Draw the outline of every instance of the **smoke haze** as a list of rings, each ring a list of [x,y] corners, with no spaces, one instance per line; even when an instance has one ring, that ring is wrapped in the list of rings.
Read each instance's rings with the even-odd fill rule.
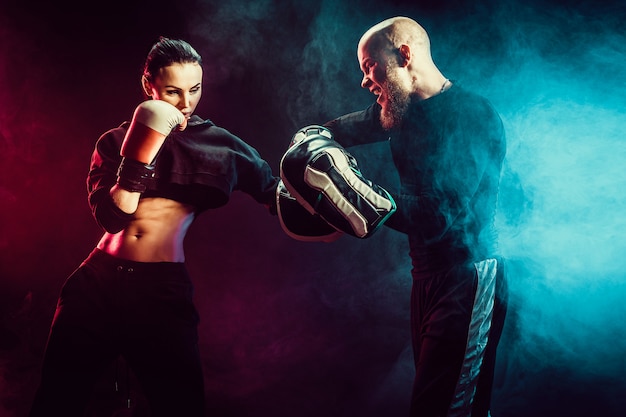
[[[623,133],[626,122],[626,7],[621,2],[513,1],[275,1],[265,0],[216,2],[198,0],[166,9],[152,2],[102,4],[96,16],[71,4],[31,7],[6,3],[0,9],[0,228],[0,417],[23,417],[34,392],[46,336],[61,283],[91,250],[101,234],[88,210],[84,183],[90,155],[98,135],[128,118],[141,97],[139,78],[144,56],[159,35],[186,38],[202,53],[205,64],[204,96],[197,111],[255,146],[275,169],[294,131],[363,108],[374,99],[361,87],[355,47],[364,30],[393,14],[413,17],[429,31],[435,61],[449,79],[488,98],[503,117],[508,145],[497,216],[501,250],[508,260],[512,302],[500,348],[493,408],[494,417],[625,415],[626,333],[624,327],[626,288],[626,215],[626,144]],[[284,235],[277,220],[246,196],[235,194],[228,206],[199,216],[186,239],[187,261],[195,285],[208,399],[216,416],[406,416],[413,370],[409,328],[410,265],[405,237],[385,228],[364,242],[345,237],[331,244],[297,242]],[[353,149],[363,173],[389,186],[395,184],[385,144]],[[99,391],[103,415],[112,415],[115,398],[105,377]]]

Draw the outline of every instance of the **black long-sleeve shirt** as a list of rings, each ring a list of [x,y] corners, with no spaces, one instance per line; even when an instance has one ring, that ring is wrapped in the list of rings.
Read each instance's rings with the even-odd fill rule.
[[[155,178],[150,181],[142,197],[165,197],[194,206],[197,213],[226,204],[232,192],[238,190],[249,194],[258,202],[271,207],[275,205],[275,192],[278,181],[267,162],[263,160],[254,148],[230,132],[196,116],[192,116],[186,129],[182,132],[174,131],[166,139],[155,161]],[[98,140],[91,158],[90,168],[87,179],[88,199],[93,214],[99,225],[109,232],[116,233],[124,228],[134,216],[121,211],[113,202],[108,190],[117,182],[117,171],[121,161],[120,148],[129,125],[126,121],[120,126],[104,133]]]
[[[401,126],[393,131],[384,131],[379,122],[380,107],[376,103],[366,109],[340,117],[326,124],[340,144],[347,147],[389,139],[392,157],[400,182],[399,190],[389,190],[396,201],[397,211],[387,220],[386,225],[407,234],[415,269],[428,268],[428,264],[449,260],[483,259],[496,254],[497,236],[494,224],[501,167],[506,149],[505,135],[501,119],[487,100],[454,84],[448,91],[425,100],[412,102]]]

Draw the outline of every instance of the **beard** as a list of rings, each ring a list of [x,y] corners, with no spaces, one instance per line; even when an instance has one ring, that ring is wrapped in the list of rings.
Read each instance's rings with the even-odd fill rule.
[[[390,130],[399,126],[408,109],[410,101],[410,93],[402,88],[395,72],[388,72],[386,80],[383,89],[386,91],[387,99],[386,107],[381,110],[380,117],[380,121],[383,129]]]

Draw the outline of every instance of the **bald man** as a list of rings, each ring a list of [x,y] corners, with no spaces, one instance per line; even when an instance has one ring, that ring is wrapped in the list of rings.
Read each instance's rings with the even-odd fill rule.
[[[488,101],[451,81],[438,69],[432,59],[428,34],[418,23],[408,17],[395,17],[376,24],[363,35],[358,44],[357,55],[363,75],[361,86],[376,96],[376,102],[364,110],[342,116],[326,124],[334,139],[345,148],[377,141],[389,141],[395,169],[400,179],[399,190],[390,190],[398,208],[384,224],[408,235],[412,263],[411,328],[416,372],[412,391],[411,416],[429,417],[460,416],[484,417],[489,415],[497,346],[502,332],[506,312],[507,294],[503,261],[497,250],[497,235],[494,224],[501,168],[505,153],[505,137],[501,119]]]

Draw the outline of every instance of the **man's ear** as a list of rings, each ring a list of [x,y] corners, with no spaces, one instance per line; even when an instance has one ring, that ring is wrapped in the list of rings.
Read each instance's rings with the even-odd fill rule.
[[[411,50],[409,46],[405,44],[402,44],[399,48],[399,52],[400,60],[399,65],[403,67],[407,66],[412,57]]]
[[[152,95],[152,89],[150,81],[149,81],[145,75],[143,75],[141,79],[142,86],[143,90],[146,95],[146,96],[151,97]]]

